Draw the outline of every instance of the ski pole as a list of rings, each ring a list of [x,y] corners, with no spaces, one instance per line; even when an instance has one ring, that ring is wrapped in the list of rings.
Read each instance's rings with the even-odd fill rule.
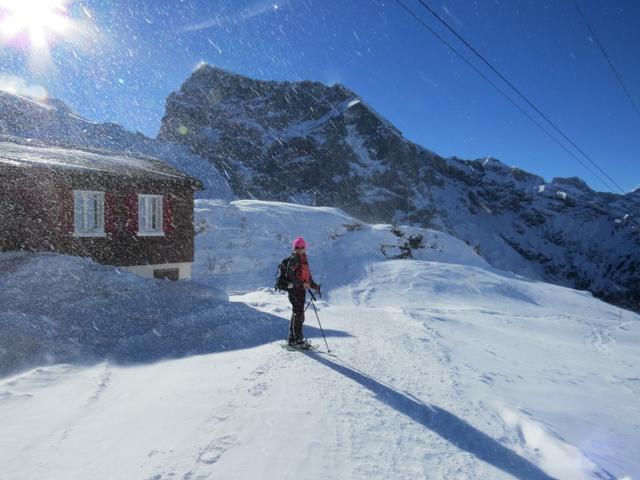
[[[327,349],[327,353],[331,353],[331,351],[328,345],[324,331],[320,321],[318,313],[315,304],[315,300],[316,300],[314,295],[309,289],[309,292],[311,296],[311,303],[314,309],[316,317],[320,327]]]

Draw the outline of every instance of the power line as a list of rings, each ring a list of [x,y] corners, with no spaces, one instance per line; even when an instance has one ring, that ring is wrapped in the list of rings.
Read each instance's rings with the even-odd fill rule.
[[[456,49],[445,39],[427,24],[400,0],[395,1],[418,22],[453,52],[504,97],[550,138],[577,161],[596,178],[608,188],[611,187],[579,157],[574,152],[569,149],[555,137],[533,117],[516,102]]]
[[[584,21],[591,36],[600,50],[602,54],[619,83],[630,102],[635,111],[640,115],[640,110],[631,96],[622,79],[614,65],[610,57],[605,50],[602,44],[599,40],[595,32],[590,23],[579,7],[578,3],[574,1],[575,6],[577,11]]]
[[[432,8],[422,0],[417,1],[427,10],[441,23],[472,51],[475,55],[497,75],[521,98],[533,109],[558,133],[589,161],[595,167],[618,189],[624,194],[624,189],[619,185],[587,154],[561,130],[511,82],[487,60],[466,40],[452,27]],[[598,177],[601,182],[603,181]]]

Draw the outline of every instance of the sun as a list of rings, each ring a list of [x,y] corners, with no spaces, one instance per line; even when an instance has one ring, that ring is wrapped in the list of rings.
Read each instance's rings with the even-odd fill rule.
[[[66,4],[69,0],[0,0],[0,35],[8,42],[16,40],[21,41],[27,40],[31,50],[45,50],[57,38],[64,38],[68,32],[70,25]]]

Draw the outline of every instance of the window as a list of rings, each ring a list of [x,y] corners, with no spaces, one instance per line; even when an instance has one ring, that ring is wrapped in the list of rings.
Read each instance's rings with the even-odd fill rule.
[[[154,278],[159,279],[167,279],[175,281],[179,280],[179,269],[175,268],[176,269],[158,269],[153,271]]]
[[[138,235],[145,236],[164,235],[163,226],[163,197],[160,195],[155,195],[139,194],[138,211],[139,218],[138,231]]]
[[[104,225],[104,216],[105,194],[102,192],[88,191],[74,191],[74,236],[105,236]]]

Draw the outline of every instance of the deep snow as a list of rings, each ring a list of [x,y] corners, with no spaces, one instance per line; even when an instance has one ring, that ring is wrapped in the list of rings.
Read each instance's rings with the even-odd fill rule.
[[[0,253],[0,371],[6,375],[0,379],[0,472],[3,479],[123,478],[266,478],[434,478],[616,478],[640,475],[639,366],[640,316],[603,303],[586,293],[531,280],[493,269],[467,245],[443,233],[415,228],[363,224],[337,210],[269,202],[198,200],[196,204],[196,261],[193,280],[176,283],[143,279],[87,260],[52,254]],[[291,352],[281,349],[290,309],[286,297],[271,290],[276,263],[288,253],[290,240],[300,233],[308,240],[312,272],[325,291],[317,306],[332,354]],[[312,307],[307,311],[306,334],[326,350]],[[392,259],[409,251],[412,259]]]

